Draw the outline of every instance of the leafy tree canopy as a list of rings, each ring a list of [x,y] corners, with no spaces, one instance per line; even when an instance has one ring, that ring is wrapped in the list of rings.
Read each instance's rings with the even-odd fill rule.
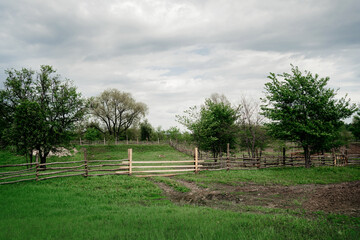
[[[139,122],[142,117],[144,117],[148,109],[146,104],[140,102],[136,102],[130,93],[122,92],[116,89],[108,89],[103,92],[98,96],[90,99],[90,113],[97,119],[101,122],[103,127],[97,129],[104,133],[107,132],[111,135],[113,135],[116,139],[134,124]]]
[[[69,80],[61,81],[60,77],[52,67],[47,65],[42,65],[39,72],[35,72],[24,68],[20,70],[10,69],[5,72],[8,76],[4,84],[5,88],[0,91],[0,115],[2,119],[6,121],[6,128],[2,132],[2,138],[5,143],[9,145],[14,145],[19,153],[26,153],[32,160],[32,153],[34,149],[38,151],[40,156],[41,162],[45,163],[49,152],[59,146],[67,143],[75,122],[79,121],[83,116],[85,112],[85,101],[81,97]]]
[[[140,133],[141,139],[142,141],[151,140],[154,131],[152,126],[151,125],[148,121],[148,120],[143,121],[145,122],[140,123]]]
[[[237,127],[235,123],[238,117],[237,114],[237,109],[233,108],[224,95],[218,95],[216,94],[205,100],[205,104],[201,106],[199,112],[197,107],[193,107],[186,111],[184,116],[177,116],[177,120],[191,131],[194,139],[200,149],[212,152],[215,158],[222,152],[226,150],[227,143],[229,143],[231,147],[234,147],[237,135]]]
[[[351,105],[349,100],[345,98],[335,99],[337,93],[334,89],[326,88],[330,77],[321,78],[316,74],[314,75],[307,71],[303,74],[298,68],[292,65],[291,73],[277,74],[271,73],[268,77],[271,81],[265,84],[265,91],[264,105],[262,106],[263,114],[273,122],[267,124],[270,134],[280,139],[295,141],[301,144],[304,150],[305,156],[305,162],[307,167],[311,167],[310,156],[310,150],[317,150],[328,149],[332,147],[337,136],[340,128],[344,124],[341,120],[351,116],[356,109],[356,105]]]
[[[351,131],[355,139],[355,140],[360,141],[360,110],[358,110],[357,114],[354,116],[350,127],[350,131]]]

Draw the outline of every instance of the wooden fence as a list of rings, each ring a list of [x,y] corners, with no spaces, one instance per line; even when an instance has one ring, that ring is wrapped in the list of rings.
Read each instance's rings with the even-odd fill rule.
[[[0,185],[5,184],[36,180],[37,181],[54,178],[76,176],[80,175],[85,177],[92,176],[115,175],[132,175],[140,177],[159,176],[169,176],[189,172],[198,172],[202,166],[196,153],[193,160],[178,160],[156,161],[134,161],[132,155],[132,149],[128,149],[128,158],[119,160],[88,160],[86,148],[84,151],[84,160],[79,161],[59,162],[55,162],[40,164],[37,157],[35,163],[4,165],[0,165]]]
[[[218,170],[225,169],[229,170],[231,169],[258,168],[283,167],[300,167],[305,166],[305,162],[304,157],[300,156],[293,157],[273,156],[269,156],[258,158],[252,158],[241,156],[243,157],[208,158],[203,162],[201,170]],[[356,165],[360,165],[360,154],[347,155],[338,155],[332,156],[327,155],[311,156],[311,162],[312,166],[341,166]]]
[[[139,177],[162,176],[169,176],[206,170],[220,170],[225,169],[230,170],[249,168],[290,167],[304,166],[304,158],[300,156],[293,156],[289,157],[283,156],[268,156],[259,158],[239,157],[231,157],[228,150],[226,158],[210,158],[201,160],[198,156],[198,149],[194,148],[194,158],[191,160],[174,160],[152,161],[139,161],[133,160],[132,149],[128,149],[128,158],[119,160],[88,160],[86,149],[84,149],[84,159],[80,161],[60,162],[55,162],[40,164],[37,158],[35,163],[15,164],[0,166],[0,185],[25,181],[39,181],[54,178],[76,176],[80,175],[86,177],[91,176],[114,175],[133,175]],[[360,165],[360,154],[351,154],[347,155],[325,155],[311,156],[311,161],[313,166],[337,166]]]

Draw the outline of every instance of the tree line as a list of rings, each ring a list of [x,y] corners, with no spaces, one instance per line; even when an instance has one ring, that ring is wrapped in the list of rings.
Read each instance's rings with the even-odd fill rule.
[[[235,148],[236,144],[247,148],[249,153],[253,157],[257,156],[258,150],[263,149],[268,138],[294,142],[304,149],[305,167],[311,167],[311,161],[310,154],[318,152],[324,152],[344,145],[350,131],[355,139],[359,139],[359,129],[360,112],[355,104],[351,104],[350,100],[345,97],[336,99],[337,91],[327,87],[329,77],[322,78],[306,70],[303,74],[297,67],[291,65],[291,73],[278,74],[272,73],[267,77],[271,80],[265,84],[265,96],[260,103],[245,98],[241,98],[241,103],[237,105],[231,105],[225,96],[216,94],[207,99],[201,107],[194,106],[185,111],[183,115],[177,116],[178,121],[188,128],[200,149],[211,151],[215,158],[226,149],[226,144],[230,143],[230,148]],[[343,120],[352,116],[357,111],[357,116],[354,116],[352,124],[346,125]]]
[[[104,138],[118,140],[132,139],[149,140],[179,139],[193,142],[202,150],[211,151],[215,157],[225,151],[227,143],[232,148],[239,146],[246,148],[251,157],[256,157],[271,138],[298,143],[304,150],[306,166],[311,166],[310,153],[317,151],[327,151],[343,144],[344,132],[351,132],[355,139],[360,139],[360,112],[355,104],[351,104],[349,99],[336,97],[337,91],[327,87],[328,77],[322,78],[307,71],[303,73],[296,67],[292,66],[291,73],[276,74],[270,73],[269,82],[265,84],[265,97],[258,101],[243,97],[239,104],[233,105],[224,95],[213,94],[200,106],[192,106],[181,115],[176,116],[177,121],[187,128],[189,132],[181,132],[176,126],[163,131],[160,126],[155,129],[145,118],[148,111],[147,104],[135,100],[130,93],[120,91],[116,89],[107,89],[97,96],[86,99],[77,90],[70,80],[61,78],[51,66],[43,65],[38,72],[24,68],[20,70],[12,69],[6,70],[7,77],[4,83],[4,88],[0,90],[0,133],[2,147],[13,147],[17,153],[22,154],[32,163],[35,149],[39,154],[41,163],[45,163],[50,151],[56,151],[57,147],[68,144],[72,139],[80,137],[90,140],[99,140]],[[357,112],[351,124],[347,125],[342,121]]]

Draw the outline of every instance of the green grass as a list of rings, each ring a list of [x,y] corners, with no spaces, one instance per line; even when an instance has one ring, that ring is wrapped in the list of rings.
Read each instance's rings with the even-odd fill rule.
[[[360,236],[358,230],[350,223],[344,224],[337,218],[330,219],[323,217],[313,220],[286,214],[268,214],[242,213],[191,206],[176,206],[163,197],[159,188],[146,179],[126,176],[105,176],[88,178],[76,177],[50,180],[36,183],[34,182],[0,186],[0,239],[356,239]]]
[[[237,212],[190,205],[178,206],[166,199],[159,188],[152,182],[146,179],[120,175],[116,176],[59,178],[37,182],[26,182],[0,186],[0,239],[356,239],[360,239],[359,219],[340,215],[331,215],[319,213],[311,218],[285,211],[273,210],[264,211],[256,207],[249,207],[249,212]],[[206,172],[195,175],[182,175],[181,178],[194,181],[200,184],[209,184],[216,182],[231,184],[248,181],[269,184],[277,183],[282,184],[325,183],[337,181],[348,181],[359,180],[359,167],[341,167],[337,168],[323,168],[303,169],[299,168]],[[188,157],[173,150],[167,146],[155,146],[133,145],[134,156],[140,160],[153,160],[161,155],[165,155],[164,159],[183,159]],[[87,146],[88,155],[94,159],[121,159],[127,156],[127,145],[97,147]],[[0,163],[22,160],[20,158],[9,153],[0,151]],[[72,157],[52,158],[51,161],[57,161],[83,159],[81,152]],[[173,180],[158,178],[171,185]]]
[[[184,186],[175,180],[165,177],[156,176],[151,178],[156,182],[160,182],[164,183],[170,187],[172,187],[174,190],[185,193],[190,191],[190,189]]]
[[[279,168],[259,169],[220,171],[203,171],[196,175],[182,175],[177,177],[185,180],[190,181],[208,184],[209,183],[219,183],[232,185],[236,185],[242,182],[250,182],[262,184],[277,184],[286,185],[309,184],[325,184],[345,182],[360,180],[360,166],[354,166],[352,167],[316,167],[308,169],[304,168]]]
[[[112,160],[123,159],[127,159],[128,155],[127,151],[130,147],[133,151],[133,161],[162,160],[167,160],[192,159],[191,157],[185,154],[176,151],[168,145],[134,145],[123,145],[91,146],[86,146],[88,153],[88,160],[95,160],[99,159],[103,160],[105,159]]]

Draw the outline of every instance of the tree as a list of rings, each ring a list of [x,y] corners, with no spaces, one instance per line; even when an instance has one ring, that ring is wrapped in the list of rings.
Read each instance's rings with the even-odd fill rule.
[[[151,140],[153,132],[154,132],[153,128],[150,123],[146,120],[140,124],[140,130],[141,140],[144,141]]]
[[[184,116],[177,116],[178,121],[190,130],[198,147],[203,150],[212,152],[214,157],[215,158],[226,149],[227,143],[229,143],[231,148],[234,148],[237,134],[237,127],[235,123],[237,119],[237,110],[232,107],[224,95],[220,96],[216,94],[205,100],[205,104],[201,107],[199,112],[197,111],[197,107],[193,107],[186,111]]]
[[[25,68],[19,71],[13,69],[5,71],[8,76],[4,84],[6,88],[0,91],[1,100],[0,105],[0,114],[2,119],[6,119],[8,125],[7,129],[3,131],[3,138],[8,145],[15,145],[19,153],[28,154],[32,160],[32,150],[38,150],[41,163],[46,163],[46,159],[50,151],[56,150],[56,147],[66,144],[69,140],[75,122],[79,121],[83,116],[85,112],[85,101],[72,85],[69,80],[61,81],[60,77],[52,67],[47,65],[42,65],[37,73],[31,70]]]
[[[93,127],[88,127],[90,128],[87,128],[85,133],[84,136],[85,139],[91,141],[100,140],[101,138],[101,134],[99,130]]]
[[[260,112],[260,104],[253,100],[243,97],[242,96],[239,111],[239,120],[238,120],[240,140],[240,146],[248,148],[248,155],[254,158],[258,156],[259,149],[264,149],[268,138],[265,128],[263,126],[264,120],[264,116]]]
[[[358,110],[357,114],[353,117],[352,122],[350,127],[350,131],[351,131],[355,139],[355,140],[360,141],[360,110]]]
[[[95,117],[102,123],[104,127],[98,129],[103,133],[107,132],[106,131],[116,139],[123,133],[128,129],[135,123],[139,121],[143,117],[144,117],[147,111],[147,106],[143,103],[135,101],[132,97],[130,93],[121,92],[116,89],[108,89],[103,92],[97,97],[90,99],[90,113]]]
[[[166,134],[170,140],[182,140],[182,135],[180,129],[177,127],[170,127],[167,131],[166,129]]]
[[[41,140],[41,135],[44,130],[44,122],[42,111],[38,103],[24,100],[16,108],[13,117],[13,121],[9,128],[4,131],[4,135],[7,139],[7,142],[15,146],[19,154],[25,155],[27,160],[29,156],[30,163],[33,162],[33,152],[37,145]]]
[[[269,133],[275,137],[285,140],[289,140],[297,142],[301,145],[304,151],[305,161],[305,167],[311,167],[310,150],[317,150],[332,147],[340,128],[344,124],[341,120],[352,115],[357,106],[350,104],[350,100],[346,100],[346,97],[338,100],[335,97],[337,93],[335,90],[326,87],[330,77],[321,78],[316,74],[314,75],[307,71],[303,75],[298,68],[292,65],[291,74],[285,73],[276,75],[272,72],[268,77],[271,81],[265,84],[266,94],[262,108],[264,116],[273,121],[267,125]],[[283,80],[278,80],[279,76]]]

